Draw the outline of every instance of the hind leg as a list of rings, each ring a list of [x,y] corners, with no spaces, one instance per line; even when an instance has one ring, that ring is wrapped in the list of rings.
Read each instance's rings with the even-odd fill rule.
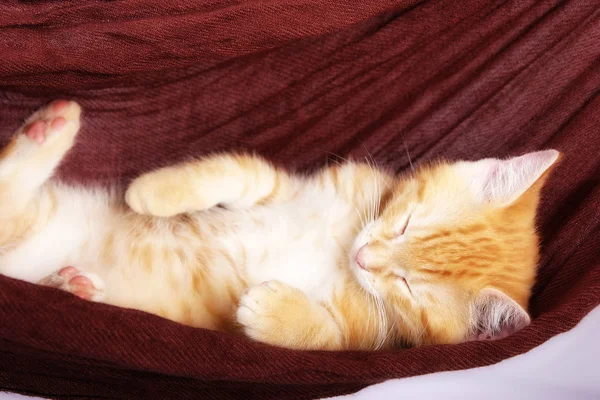
[[[50,178],[68,150],[72,147],[76,135],[80,127],[80,107],[76,103],[63,100],[58,100],[42,108],[29,117],[25,122],[16,132],[6,147],[0,151],[0,216],[0,250],[14,239],[23,236],[25,230],[36,220],[35,215],[48,205],[33,201],[37,199],[46,198],[45,203],[50,202],[39,189]]]
[[[101,278],[92,273],[83,272],[71,266],[63,268],[38,282],[39,284],[56,288],[69,292],[85,300],[100,301],[104,298],[104,284]]]
[[[80,126],[80,108],[76,103],[63,100],[58,100],[39,110],[29,117],[26,121],[17,131],[9,143],[0,153],[0,206],[4,211],[8,205],[13,205],[9,209],[20,208],[33,194],[53,173],[67,151],[72,147],[75,136]]]

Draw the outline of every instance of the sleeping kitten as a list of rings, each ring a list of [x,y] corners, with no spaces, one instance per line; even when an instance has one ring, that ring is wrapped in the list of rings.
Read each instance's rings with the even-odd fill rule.
[[[0,155],[0,274],[53,286],[91,300],[147,311],[192,326],[244,334],[258,341],[298,349],[372,349],[502,338],[530,324],[526,310],[538,260],[538,243],[534,221],[540,191],[547,173],[560,156],[556,150],[541,151],[506,160],[486,159],[475,162],[440,163],[425,167],[408,176],[396,176],[367,164],[350,162],[331,166],[307,177],[282,170],[254,155],[222,154],[153,171],[134,180],[123,197],[116,191],[68,186],[48,179],[72,145],[80,126],[80,108],[75,102],[56,101],[31,116]]]

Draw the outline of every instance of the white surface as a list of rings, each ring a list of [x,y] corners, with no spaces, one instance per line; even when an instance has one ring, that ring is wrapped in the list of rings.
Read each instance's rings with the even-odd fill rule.
[[[581,321],[573,330],[557,336],[540,346],[526,353],[491,366],[461,371],[445,372],[404,379],[392,380],[366,388],[354,394],[333,398],[337,400],[374,400],[400,399],[439,400],[443,399],[478,400],[512,399],[575,400],[600,399],[600,305]],[[14,394],[0,393],[0,400],[21,400],[30,398]]]
[[[600,399],[600,305],[581,321],[573,330],[556,336],[540,346],[524,354],[503,361],[492,366],[460,371],[438,373],[416,377],[394,380],[371,386],[351,395],[336,397],[335,400],[356,400],[375,399],[380,400],[403,399],[436,400],[445,399],[476,400],[512,399],[575,400]]]
[[[17,394],[11,393],[6,393],[0,392],[0,400],[25,400],[40,399],[38,398],[34,398]]]

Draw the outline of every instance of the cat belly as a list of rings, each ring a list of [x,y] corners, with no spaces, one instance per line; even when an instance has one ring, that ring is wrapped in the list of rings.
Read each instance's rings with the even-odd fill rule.
[[[77,231],[61,228],[56,221],[50,221],[47,226],[22,242],[17,248],[13,249],[6,254],[0,257],[0,274],[34,283],[66,266],[68,261],[76,249],[80,247],[82,238],[73,233]]]
[[[88,253],[94,253],[94,245],[102,234],[103,229],[106,225],[111,213],[108,205],[109,199],[108,193],[78,190],[66,187],[55,187],[54,193],[58,205],[51,216],[39,215],[40,223],[36,224],[29,235],[15,248],[0,256],[0,274],[34,283],[68,265],[83,264],[85,259],[83,250],[87,248]]]

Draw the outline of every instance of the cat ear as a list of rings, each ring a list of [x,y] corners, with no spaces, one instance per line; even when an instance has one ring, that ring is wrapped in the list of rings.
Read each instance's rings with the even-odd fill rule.
[[[543,150],[504,160],[496,159],[484,159],[470,164],[469,180],[477,196],[484,202],[497,204],[504,206],[511,204],[527,191],[559,158],[560,153],[555,150]]]
[[[530,322],[530,318],[528,314],[520,305],[505,294],[498,290],[489,288],[484,288],[477,296],[472,306],[471,323],[471,327],[470,332],[467,338],[468,341],[479,340],[496,340],[504,338],[526,327]]]

